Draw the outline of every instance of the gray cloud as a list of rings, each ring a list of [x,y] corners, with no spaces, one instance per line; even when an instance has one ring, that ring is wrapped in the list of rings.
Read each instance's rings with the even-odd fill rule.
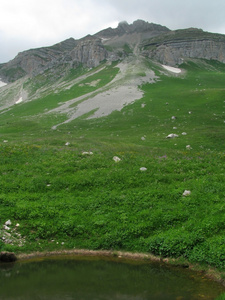
[[[214,1],[210,0],[190,0],[186,1],[178,0],[129,0],[115,0],[109,1],[117,10],[118,14],[121,16],[126,16],[128,20],[136,18],[142,18],[150,22],[158,23],[166,26],[172,29],[176,29],[192,27],[196,27],[211,31],[211,30],[215,30],[225,34],[225,17],[224,19],[225,4],[225,0],[218,0]]]
[[[51,45],[71,37],[80,38],[88,34],[93,34],[107,27],[116,27],[119,22],[125,20],[130,23],[137,19],[141,19],[166,26],[171,29],[178,29],[192,27],[202,28],[203,30],[225,34],[225,20],[224,16],[225,6],[225,0],[219,0],[214,1],[204,0],[190,0],[186,1],[178,0],[47,0],[9,0],[0,2],[0,63],[5,62],[11,59],[20,51],[32,48]]]

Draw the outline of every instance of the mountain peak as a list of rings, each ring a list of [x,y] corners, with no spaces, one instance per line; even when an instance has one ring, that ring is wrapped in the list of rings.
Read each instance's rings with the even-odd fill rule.
[[[117,29],[121,30],[126,32],[127,31],[129,30],[129,26],[130,26],[127,21],[121,21],[123,22],[119,22]]]
[[[127,21],[123,21],[119,23],[117,29],[115,29],[120,31],[120,33],[132,33],[136,32],[139,33],[149,31],[158,31],[156,30],[163,31],[170,31],[167,27],[160,25],[152,23],[139,19],[130,24],[129,25]]]
[[[157,35],[159,33],[165,33],[171,31],[167,27],[160,25],[152,23],[149,23],[143,20],[139,19],[130,24],[129,25],[127,21],[123,21],[119,22],[118,26],[114,29],[110,27],[99,32],[94,35],[100,38],[106,39],[112,38],[118,36],[122,36],[126,34],[141,33],[146,33],[148,32],[149,37],[153,35]]]
[[[153,31],[158,30],[162,31],[162,30],[166,31],[170,31],[167,27],[153,23],[150,23],[140,19],[139,19],[135,21],[130,25],[133,30],[136,31],[140,32],[149,31]]]

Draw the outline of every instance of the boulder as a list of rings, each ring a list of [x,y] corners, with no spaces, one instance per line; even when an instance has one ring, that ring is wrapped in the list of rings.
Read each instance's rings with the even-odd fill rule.
[[[170,133],[172,134],[170,134],[165,138],[175,138],[179,136],[176,134]]]
[[[185,190],[182,195],[186,197],[186,196],[190,196],[191,195],[191,191],[189,190]]]
[[[146,167],[142,167],[141,166],[140,171],[147,171],[147,168]]]
[[[121,160],[118,156],[114,156],[113,159],[116,163],[121,161]]]
[[[9,220],[5,222],[6,227],[7,226],[10,226],[12,224],[11,221],[12,220]]]
[[[11,252],[1,252],[0,255],[0,262],[15,262],[17,259],[15,254]]]

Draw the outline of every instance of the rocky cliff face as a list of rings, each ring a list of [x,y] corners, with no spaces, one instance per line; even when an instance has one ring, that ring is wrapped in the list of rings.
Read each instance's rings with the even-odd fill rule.
[[[70,53],[71,60],[77,62],[81,63],[90,68],[95,67],[99,65],[101,61],[105,60],[108,56],[108,53],[104,47],[100,39],[89,36],[85,39],[80,41],[78,44]]]
[[[11,82],[16,80],[22,77],[27,75],[32,77],[40,73],[49,68],[51,68],[60,60],[63,55],[66,55],[67,52],[72,50],[76,46],[77,42],[72,38],[65,41],[50,47],[46,47],[35,49],[28,50],[20,53],[12,60],[2,66],[0,70],[0,77],[7,82]]]
[[[146,43],[143,48],[143,54],[154,60],[155,60],[167,65],[176,66],[182,63],[185,59],[190,58],[198,58],[210,60],[217,60],[225,64],[225,36],[223,35],[208,33],[198,29],[188,29],[186,30],[181,30],[175,31],[156,39],[149,40],[149,43]]]
[[[210,60],[217,60],[221,62],[225,63],[225,42],[220,42],[209,40],[200,40],[198,41],[194,41],[172,42],[165,45],[164,44],[160,45],[153,51],[148,51],[148,57],[152,59],[156,60],[166,65],[176,66],[180,64],[187,58],[200,58]]]
[[[5,64],[0,65],[0,77],[3,81],[12,82],[25,76],[33,77],[48,70],[55,76],[55,70],[60,69],[59,76],[63,76],[68,69],[75,68],[80,64],[89,68],[98,66],[104,59],[113,60],[123,59],[127,55],[135,54],[136,55],[143,55],[151,59],[167,65],[175,66],[180,64],[187,58],[194,58],[213,59],[225,63],[225,35],[208,33],[201,30],[192,28],[188,29],[172,31],[163,26],[146,22],[141,20],[138,20],[129,25],[127,22],[120,22],[116,29],[108,28],[97,33],[93,36],[89,35],[79,40],[69,39],[50,47],[29,50],[20,53],[11,61]]]
[[[3,80],[7,82],[11,82],[16,80],[24,76],[32,77],[44,72],[44,71],[48,70],[52,71],[62,65],[66,66],[70,68],[76,67],[78,64],[82,64],[88,68],[95,67],[108,57],[108,53],[104,47],[100,39],[96,37],[88,36],[78,41],[71,39],[50,47],[41,48],[37,49],[33,49],[19,53],[13,60],[3,65],[0,69],[0,76]]]
[[[94,35],[99,38],[100,38],[105,46],[109,46],[115,49],[122,49],[125,44],[129,45],[133,48],[138,44],[142,43],[144,40],[164,34],[165,34],[171,31],[167,27],[151,23],[146,22],[142,20],[138,20],[129,25],[127,22],[120,22],[117,28],[113,29],[112,28],[108,28],[99,32]]]

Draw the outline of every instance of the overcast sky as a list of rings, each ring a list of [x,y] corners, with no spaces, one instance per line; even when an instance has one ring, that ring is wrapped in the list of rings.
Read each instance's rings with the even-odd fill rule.
[[[0,63],[9,61],[16,56],[18,52],[33,48],[52,45],[71,37],[78,39],[88,34],[93,34],[108,27],[116,28],[118,23],[126,20],[129,24],[138,19],[163,25],[173,30],[191,27],[201,28],[206,31],[221,33],[225,34],[225,0],[0,0]]]

